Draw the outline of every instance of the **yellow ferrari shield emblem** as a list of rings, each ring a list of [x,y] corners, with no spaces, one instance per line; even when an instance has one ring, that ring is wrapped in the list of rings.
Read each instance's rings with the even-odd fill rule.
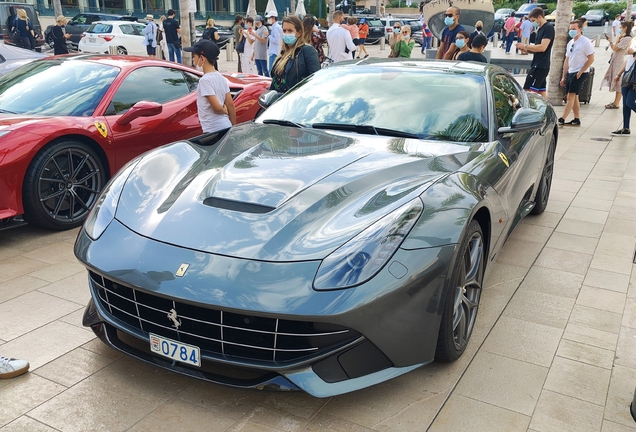
[[[189,267],[189,264],[183,262],[175,274],[176,277],[183,277]]]
[[[94,123],[95,126],[101,135],[105,138],[107,137],[108,133],[105,123],[97,121],[97,122]]]
[[[509,167],[509,162],[507,158],[504,154],[500,152],[499,155],[500,158],[507,167]]]

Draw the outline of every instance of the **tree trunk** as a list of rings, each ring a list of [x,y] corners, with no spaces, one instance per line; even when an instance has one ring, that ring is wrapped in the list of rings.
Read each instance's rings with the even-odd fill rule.
[[[328,22],[328,24],[330,27],[333,23],[333,14],[335,11],[335,0],[328,0],[328,9],[329,9],[327,18]]]
[[[561,0],[557,2],[555,29],[555,38],[552,49],[551,57],[550,70],[548,78],[548,91],[547,95],[550,102],[556,106],[560,106],[562,103],[563,92],[560,86],[560,82],[562,75],[567,41],[567,37],[572,10],[573,0]],[[548,22],[544,25],[550,25]]]
[[[189,0],[179,0],[180,12],[180,19],[181,37],[181,41],[182,49],[191,46],[190,26]],[[193,65],[192,64],[192,54],[188,52],[182,51],[182,64],[189,66]]]
[[[380,16],[380,8],[381,0],[376,0],[376,10],[375,15]]]
[[[296,13],[296,7],[295,0],[290,0],[290,13],[291,15],[295,15]]]
[[[248,7],[246,13],[247,16],[253,17],[257,15],[256,8],[256,0],[249,0],[248,5]]]
[[[633,2],[633,0],[627,0],[626,5],[626,14],[625,21],[631,21],[631,13]]]
[[[54,14],[56,18],[61,15],[63,15],[61,3],[61,0],[53,0]]]

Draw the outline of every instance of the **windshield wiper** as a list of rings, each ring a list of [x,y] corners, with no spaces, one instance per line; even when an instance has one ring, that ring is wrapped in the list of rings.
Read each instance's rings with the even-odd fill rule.
[[[398,137],[420,139],[417,134],[400,131],[391,129],[375,127],[371,125],[355,125],[349,124],[327,123],[314,123],[311,128],[322,129],[330,129],[348,131],[352,131],[357,133],[375,135],[391,136]]]
[[[0,113],[5,114],[5,113],[12,114],[17,114],[14,112],[2,109],[0,109]]]
[[[287,120],[275,119],[267,119],[262,121],[265,124],[274,124],[278,125],[292,127],[303,128],[306,126],[292,121]]]

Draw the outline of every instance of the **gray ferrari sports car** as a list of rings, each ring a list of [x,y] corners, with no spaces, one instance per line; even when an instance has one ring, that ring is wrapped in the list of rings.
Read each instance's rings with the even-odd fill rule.
[[[464,352],[475,324],[485,272],[518,222],[529,213],[541,214],[548,204],[558,132],[554,110],[543,97],[526,93],[508,73],[495,66],[465,62],[371,59],[322,69],[275,101],[279,94],[265,93],[260,100],[267,109],[255,122],[163,146],[132,161],[111,179],[78,236],[74,253],[86,265],[92,298],[82,319],[106,344],[141,360],[180,373],[223,384],[262,389],[301,389],[319,398],[360,389],[403,374],[435,360],[452,362]]]

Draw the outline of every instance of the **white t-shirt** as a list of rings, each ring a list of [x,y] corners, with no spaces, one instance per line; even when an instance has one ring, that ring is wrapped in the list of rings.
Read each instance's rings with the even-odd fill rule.
[[[215,95],[220,104],[224,105],[226,95],[231,91],[227,81],[219,71],[207,73],[200,78],[197,89],[197,99],[198,117],[204,133],[213,132],[233,126],[227,114],[218,114],[214,112],[209,101],[206,96]]]
[[[613,32],[614,35],[618,36],[618,30],[620,27],[621,22],[617,19],[615,19],[612,24]]]
[[[568,44],[566,50],[566,56],[568,59],[568,73],[574,73],[580,71],[587,61],[589,55],[594,54],[594,48],[592,43],[586,36],[581,36],[576,40],[572,39]]]

